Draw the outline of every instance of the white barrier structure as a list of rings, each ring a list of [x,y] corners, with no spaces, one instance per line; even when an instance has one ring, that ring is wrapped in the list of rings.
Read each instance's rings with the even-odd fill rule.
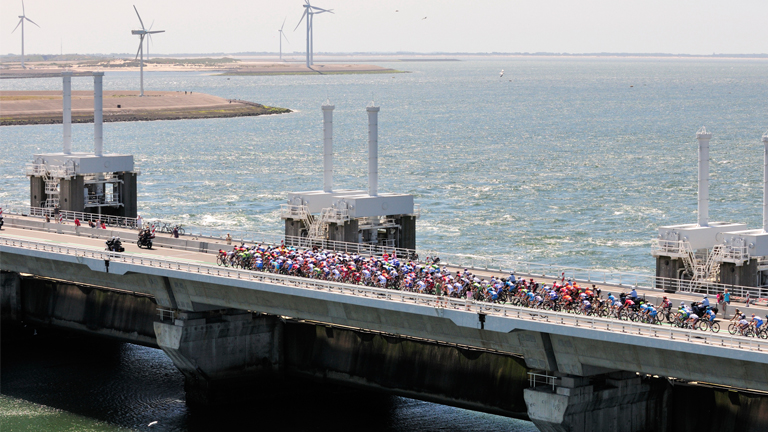
[[[26,173],[30,178],[30,206],[99,214],[103,213],[126,217],[136,217],[136,178],[138,174],[132,155],[114,154],[104,154],[103,133],[103,72],[93,72],[94,88],[94,137],[92,153],[72,151],[71,120],[71,84],[72,72],[63,72],[62,76],[63,80],[63,108],[62,115],[63,131],[62,152],[40,153],[33,155],[33,162],[26,167]]]
[[[332,112],[334,107],[328,100],[322,107],[324,121],[323,172],[323,189],[314,191],[290,192],[288,202],[281,210],[281,217],[285,222],[285,237],[307,237],[312,240],[326,240],[368,244],[396,248],[415,249],[415,220],[418,216],[415,207],[412,194],[378,193],[378,140],[378,114],[381,108],[371,103],[366,109],[368,116],[368,190],[333,189],[333,127]]]

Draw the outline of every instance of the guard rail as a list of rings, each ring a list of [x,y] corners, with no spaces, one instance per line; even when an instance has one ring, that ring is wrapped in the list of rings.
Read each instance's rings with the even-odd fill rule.
[[[377,288],[327,281],[201,264],[140,256],[34,241],[0,237],[0,246],[28,249],[136,265],[202,274],[233,279],[244,280],[371,298],[386,301],[416,304],[437,308],[450,308],[469,311],[481,314],[561,325],[565,325],[614,333],[621,333],[654,338],[663,338],[683,342],[762,352],[768,351],[768,342],[755,338],[721,334],[673,327],[655,325],[588,316],[582,316],[563,312],[543,311],[523,307],[482,302],[471,300],[441,297],[410,292]]]

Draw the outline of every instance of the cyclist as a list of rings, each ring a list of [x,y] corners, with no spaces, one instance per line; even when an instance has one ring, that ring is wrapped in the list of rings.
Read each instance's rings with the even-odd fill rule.
[[[737,317],[739,317],[738,326],[740,333],[743,337],[744,331],[749,327],[750,323],[746,320],[746,315],[742,314]]]
[[[761,317],[757,316],[753,313],[751,317],[751,322],[754,326],[756,334],[757,332],[763,324],[763,321]]]
[[[584,298],[581,303],[582,311],[586,316],[589,312],[591,308],[591,303],[585,298]]]
[[[715,319],[716,315],[714,311],[713,311],[711,307],[708,307],[706,313],[705,312],[705,317],[709,319],[707,320],[711,323],[713,323]]]
[[[690,314],[689,312],[688,318],[685,322],[689,325],[690,328],[694,328],[694,327],[699,319],[699,316],[695,313],[691,312]]]

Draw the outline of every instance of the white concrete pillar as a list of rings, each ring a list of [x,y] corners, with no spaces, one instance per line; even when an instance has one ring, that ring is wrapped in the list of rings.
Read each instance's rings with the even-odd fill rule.
[[[380,107],[371,105],[367,107],[368,118],[369,122],[368,127],[368,150],[369,154],[368,161],[368,192],[369,196],[377,196],[378,186],[378,112],[380,111]]]
[[[94,82],[94,154],[97,156],[103,156],[103,89],[102,78],[104,74],[103,72],[93,72]]]
[[[704,227],[708,226],[708,209],[709,197],[708,193],[709,179],[709,144],[712,134],[707,132],[703,125],[696,135],[699,144],[698,151],[698,225]]]
[[[63,127],[63,153],[67,154],[71,154],[72,149],[71,144],[71,82],[72,72],[67,71],[62,72],[63,82],[63,117],[62,121]]]
[[[330,104],[329,99],[322,105],[323,119],[324,145],[323,161],[324,165],[323,188],[324,192],[332,192],[333,186],[333,111],[335,106]]]
[[[768,232],[768,131],[762,136],[762,141],[764,144],[764,174],[763,197],[763,228],[764,232]]]

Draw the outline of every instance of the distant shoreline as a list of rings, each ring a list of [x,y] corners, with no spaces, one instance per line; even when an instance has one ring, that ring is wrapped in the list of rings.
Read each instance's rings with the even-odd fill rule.
[[[144,97],[139,97],[137,91],[104,91],[104,103],[103,122],[114,122],[223,118],[279,114],[293,112],[289,109],[269,106],[247,101],[226,99],[215,96],[199,93],[146,91]],[[1,91],[0,98],[3,108],[0,118],[0,126],[62,124],[62,91]],[[72,123],[93,123],[93,93],[88,91],[72,91]]]

